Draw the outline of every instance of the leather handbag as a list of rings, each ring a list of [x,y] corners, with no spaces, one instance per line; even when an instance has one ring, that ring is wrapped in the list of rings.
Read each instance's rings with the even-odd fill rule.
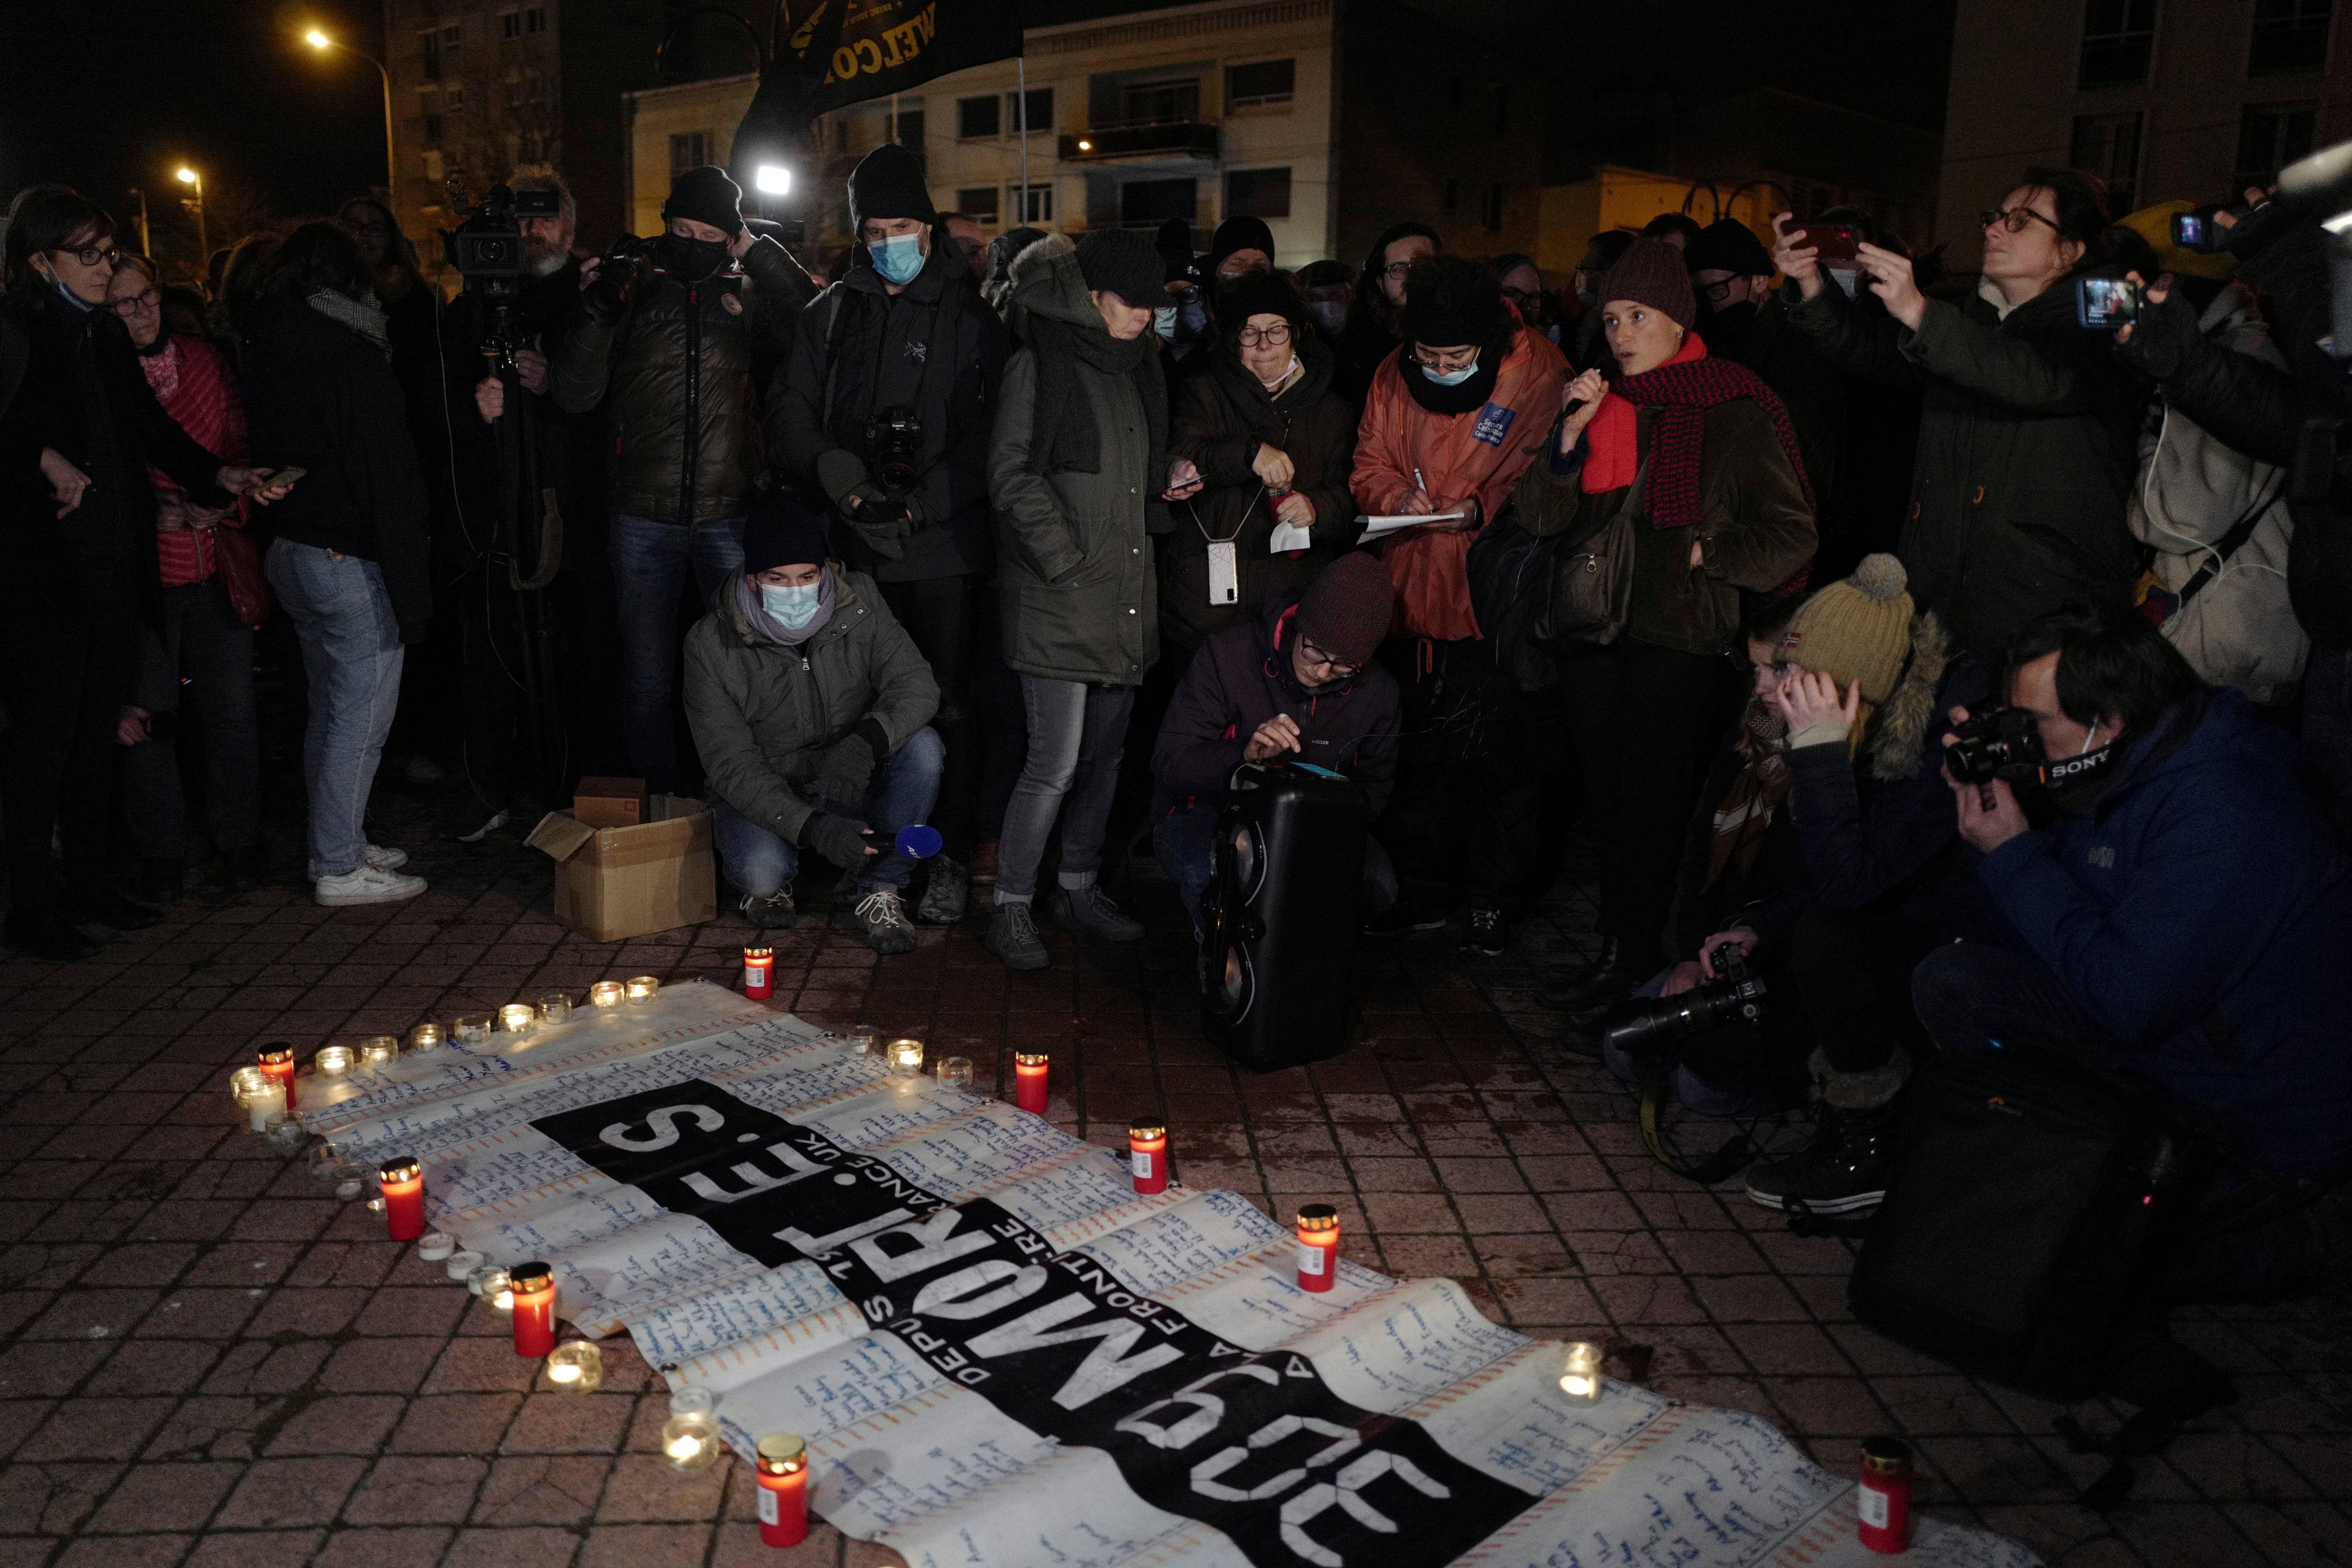
[[[1562,543],[1556,551],[1544,604],[1536,629],[1538,637],[1553,641],[1578,640],[1605,647],[1621,636],[1629,617],[1634,570],[1636,518],[1633,499],[1644,489],[1639,476],[1617,510],[1588,535]]]
[[[224,522],[214,530],[215,568],[226,592],[233,613],[243,626],[257,628],[268,618],[275,604],[263,570],[258,549],[243,529]]]

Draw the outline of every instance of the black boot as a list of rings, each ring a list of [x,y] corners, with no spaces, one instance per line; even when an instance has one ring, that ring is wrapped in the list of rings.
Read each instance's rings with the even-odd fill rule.
[[[145,930],[160,924],[165,917],[159,911],[129,899],[109,882],[100,879],[67,895],[66,917],[75,923],[100,923],[121,931]]]
[[[1575,976],[1548,984],[1538,991],[1538,1001],[1548,1008],[1564,1011],[1589,1011],[1608,1005],[1627,994],[1642,977],[1632,974],[1616,937],[1604,937],[1598,958]]]
[[[5,939],[7,944],[25,955],[49,962],[72,963],[97,953],[99,948],[53,910],[12,911],[5,921]]]
[[[1804,1150],[1783,1159],[1759,1163],[1749,1170],[1746,1194],[1756,1203],[1773,1209],[1785,1209],[1800,1202],[1811,1214],[1839,1215],[1874,1206],[1884,1198],[1900,1112],[1899,1099],[1865,1110],[1842,1109],[1825,1102],[1817,1103],[1815,1137]]]

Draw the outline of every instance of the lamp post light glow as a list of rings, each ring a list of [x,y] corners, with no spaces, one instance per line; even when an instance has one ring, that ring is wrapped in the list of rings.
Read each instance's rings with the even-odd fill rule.
[[[209,257],[210,251],[205,215],[203,182],[200,174],[191,166],[183,163],[175,172],[174,177],[181,183],[191,187],[192,195],[183,199],[183,205],[188,207],[198,230],[200,254]]]

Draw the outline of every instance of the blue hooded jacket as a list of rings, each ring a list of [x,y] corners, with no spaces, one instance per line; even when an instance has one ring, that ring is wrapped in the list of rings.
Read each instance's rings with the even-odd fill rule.
[[[2239,693],[2220,691],[2181,745],[2152,762],[2144,744],[2088,814],[2063,814],[2046,830],[2016,837],[1980,861],[1978,872],[2016,931],[2112,1034],[2114,1063],[2159,1082],[2181,1101],[2213,1112],[2235,1129],[2242,1153],[2258,1167],[2288,1176],[2313,1176],[2352,1160],[2352,1025],[2338,995],[2346,952],[2352,948],[2352,858],[2309,795],[2293,739],[2260,720]]]

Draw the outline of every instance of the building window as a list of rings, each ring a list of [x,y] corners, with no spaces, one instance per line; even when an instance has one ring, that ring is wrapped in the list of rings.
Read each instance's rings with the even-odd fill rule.
[[[1483,226],[1488,233],[1499,233],[1503,226],[1505,186],[1497,183],[1487,185],[1481,217]]]
[[[1031,133],[1053,130],[1055,107],[1053,88],[1028,89],[1026,96],[1025,131]],[[1008,128],[1017,132],[1024,129],[1020,93],[1006,93],[1003,98],[1003,111]]]
[[[453,113],[462,112],[465,108],[465,89],[462,84],[452,84],[445,89],[442,102],[445,112]]]
[[[1228,110],[1292,102],[1295,91],[1295,59],[1278,59],[1235,66],[1227,69],[1225,105]]]
[[[1459,209],[1460,182],[1456,176],[1447,176],[1443,180],[1441,195],[1443,211],[1451,213]]]
[[[439,100],[434,94],[420,94],[419,106],[423,122],[423,139],[428,142],[438,142],[444,138],[443,121],[439,109]]]
[[[1127,83],[1120,89],[1120,123],[1131,125],[1192,123],[1199,120],[1200,84],[1197,78]]]
[[[1155,226],[1173,217],[1190,222],[1196,218],[1198,208],[1198,188],[1196,180],[1187,178],[1138,181],[1124,184],[1120,191],[1120,221],[1123,226]]]
[[[1002,123],[1001,104],[996,95],[960,99],[957,103],[958,138],[965,140],[993,138],[999,135]]]
[[[668,138],[670,172],[673,179],[689,170],[709,164],[711,161],[709,155],[710,137],[709,132],[698,131],[689,132],[671,133]]]
[[[1032,184],[1024,188],[1018,186],[1010,187],[1017,222],[1025,225],[1044,225],[1054,222],[1053,187],[1050,183]]]
[[[1508,107],[1507,89],[1505,85],[1497,83],[1493,86],[1494,105],[1493,133],[1497,138],[1508,135]]]
[[[2079,82],[2084,88],[2145,83],[2148,74],[2155,27],[2157,0],[2086,0]]]
[[[2074,119],[2070,144],[2069,164],[2074,168],[2095,175],[2105,182],[2110,212],[2121,213],[2134,210],[2137,167],[2142,136],[2142,115],[2136,113],[2083,116]]]
[[[1264,219],[1288,218],[1291,213],[1291,169],[1285,167],[1228,173],[1226,177],[1224,216],[1255,216]]]
[[[423,80],[438,81],[442,73],[442,55],[438,29],[427,29],[419,34]]]
[[[2251,75],[2317,74],[2325,69],[2332,5],[2330,0],[2256,0],[2249,66]]]
[[[523,32],[521,13],[518,10],[500,13],[499,19],[501,40],[510,40],[520,38]]]
[[[523,29],[526,35],[535,35],[544,32],[546,25],[546,8],[542,6],[527,7],[522,13]]]
[[[958,189],[956,195],[956,208],[982,226],[993,226],[998,221],[998,192],[995,186]]]
[[[2317,105],[2307,103],[2247,105],[2242,111],[2240,142],[2232,186],[2236,189],[2272,183],[2281,169],[2310,153],[2314,146]]]

